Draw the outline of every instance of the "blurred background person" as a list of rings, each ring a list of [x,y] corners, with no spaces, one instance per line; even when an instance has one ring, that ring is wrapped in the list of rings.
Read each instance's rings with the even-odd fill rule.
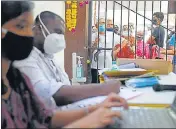
[[[149,46],[150,54],[150,58],[158,58],[156,57],[160,58],[160,50],[162,50],[164,46],[165,33],[164,29],[161,25],[163,20],[164,20],[164,14],[161,12],[155,12],[153,15],[153,19],[152,24],[153,22],[153,27],[152,31],[153,31],[151,35],[147,41],[148,44],[150,44]]]
[[[96,33],[97,31],[97,30],[96,26],[92,26],[92,33]]]
[[[98,69],[99,70],[106,68],[111,68],[112,66],[112,50],[97,50],[97,48],[112,48],[117,44],[120,44],[120,36],[114,33],[112,32],[114,31],[106,31],[105,24],[105,20],[104,18],[100,18],[98,22],[97,20],[96,26],[99,30],[99,33],[93,33],[92,38],[92,47],[94,47],[93,54],[92,62],[91,65],[92,83],[99,83]],[[122,43],[124,39],[122,37],[121,39]],[[113,34],[114,36],[114,41],[113,38]],[[106,35],[106,39],[105,37]],[[105,55],[106,53],[106,57]],[[114,43],[114,46],[113,45]]]
[[[175,74],[176,72],[176,47],[175,34],[173,34],[169,42],[170,50],[167,50],[167,54],[169,55],[173,55],[173,60],[172,61],[174,72]],[[161,54],[166,54],[166,50],[161,50]]]
[[[115,49],[114,53],[112,54],[116,57],[121,58],[134,58],[135,56],[135,37],[133,35],[133,31],[134,27],[130,25],[128,28],[128,25],[124,25],[122,29],[123,29],[122,31],[121,38],[123,38],[127,40],[125,41],[121,40],[122,42],[121,46],[120,44],[118,44],[116,45],[114,49]]]
[[[114,28],[114,33],[118,35],[121,35],[119,33],[119,29],[118,25],[115,25]]]
[[[112,19],[107,19],[106,25],[107,23],[106,28],[107,26],[106,30],[112,32],[113,32],[113,29],[114,25]]]

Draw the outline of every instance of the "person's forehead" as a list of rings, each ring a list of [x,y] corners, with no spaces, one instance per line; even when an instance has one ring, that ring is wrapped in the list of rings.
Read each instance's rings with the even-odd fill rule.
[[[33,24],[33,14],[30,12],[25,12],[23,13],[19,16],[15,18],[10,20],[3,25],[4,26],[8,26],[13,25],[18,23],[18,24],[22,23],[29,24]]]
[[[63,21],[59,19],[49,19],[47,25],[51,27],[63,27],[65,25],[64,21]]]
[[[108,25],[109,24],[112,24],[112,20],[107,20]]]
[[[105,19],[100,19],[99,22],[104,23],[105,23]]]

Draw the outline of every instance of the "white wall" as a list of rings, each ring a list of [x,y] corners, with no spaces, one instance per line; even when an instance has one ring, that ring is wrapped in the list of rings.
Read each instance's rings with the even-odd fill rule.
[[[36,17],[40,12],[45,11],[50,11],[55,13],[59,15],[64,19],[65,19],[65,1],[33,1],[35,5],[34,12],[34,17]],[[64,68],[64,51],[57,53],[55,56],[58,63],[60,64],[61,68],[65,69]]]

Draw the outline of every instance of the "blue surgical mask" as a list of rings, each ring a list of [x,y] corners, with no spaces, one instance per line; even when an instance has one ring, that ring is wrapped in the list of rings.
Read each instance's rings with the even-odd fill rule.
[[[105,25],[100,25],[99,28],[99,32],[105,32]]]
[[[107,31],[109,31],[113,32],[113,28],[107,28]]]

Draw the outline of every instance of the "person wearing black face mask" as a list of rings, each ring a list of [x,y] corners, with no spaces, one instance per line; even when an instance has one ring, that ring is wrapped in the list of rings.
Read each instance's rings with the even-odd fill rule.
[[[101,128],[111,123],[114,116],[115,117],[120,117],[120,113],[116,111],[111,111],[111,107],[117,107],[122,105],[126,108],[128,108],[126,101],[115,94],[111,94],[105,101],[98,105],[89,107],[84,109],[77,110],[71,111],[59,111],[48,110],[43,104],[36,94],[28,77],[20,72],[19,70],[13,67],[12,63],[16,60],[22,60],[28,57],[32,49],[33,35],[32,30],[33,20],[33,16],[31,12],[32,7],[33,3],[26,1],[2,1],[1,16],[2,20],[1,24],[2,38],[1,37],[2,43],[2,69],[1,86],[2,90],[1,95],[2,99],[1,118],[1,127],[6,129],[7,128],[62,128],[60,127],[69,128]],[[101,122],[105,120],[107,122]]]
[[[150,51],[153,49],[151,48],[155,46],[153,45],[157,45],[159,48],[158,54],[156,54],[160,57],[159,53],[161,48],[163,48],[164,44],[165,33],[164,29],[161,25],[164,18],[164,14],[161,12],[156,12],[153,14],[153,18],[152,25],[156,26],[152,29],[152,34],[147,41],[148,44],[150,44]],[[150,52],[151,54],[152,55],[152,52]],[[152,58],[152,56],[150,57]]]

